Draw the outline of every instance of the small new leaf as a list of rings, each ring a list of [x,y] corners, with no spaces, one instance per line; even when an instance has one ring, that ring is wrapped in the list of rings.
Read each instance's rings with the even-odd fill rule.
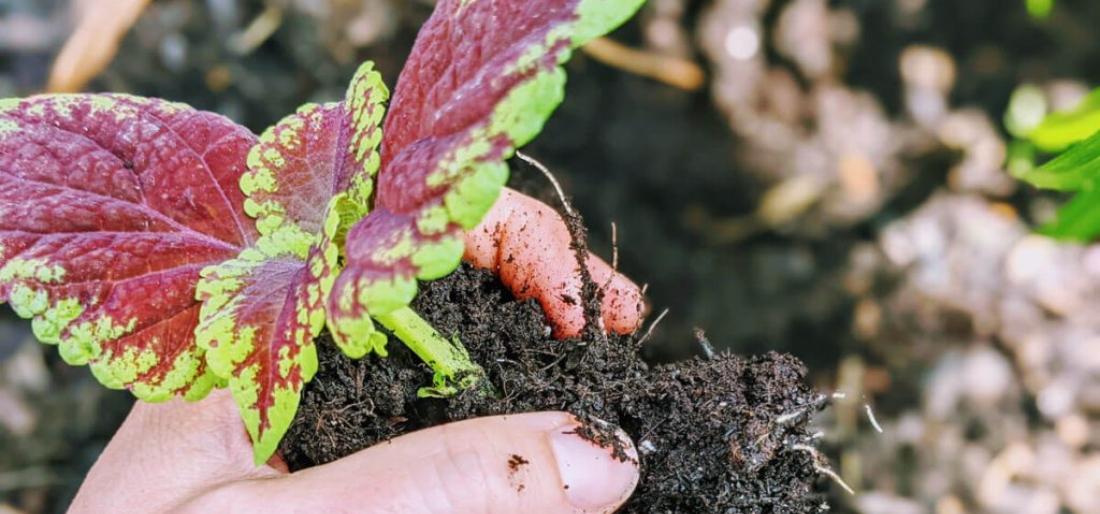
[[[206,350],[210,369],[220,378],[228,381],[254,445],[256,461],[261,464],[271,456],[295,416],[302,388],[316,372],[317,360],[313,339],[323,330],[326,299],[339,270],[340,249],[350,226],[365,216],[379,162],[377,147],[381,140],[380,125],[388,92],[371,63],[360,67],[343,102],[305,106],[266,131],[248,155],[248,171],[240,179],[246,213],[255,217],[261,238],[235,258],[203,269],[197,293],[204,302],[196,334],[199,346]]]
[[[192,334],[201,309],[194,292],[201,268],[229,259],[253,243],[258,235],[241,208],[244,199],[236,184],[244,169],[244,157],[256,139],[250,132],[222,117],[177,104],[122,95],[58,95],[0,101],[0,301],[7,301],[20,316],[32,318],[34,331],[42,342],[58,345],[62,358],[72,364],[89,364],[96,377],[110,388],[129,388],[139,398],[159,402],[178,394],[192,400],[204,397],[216,383]]]

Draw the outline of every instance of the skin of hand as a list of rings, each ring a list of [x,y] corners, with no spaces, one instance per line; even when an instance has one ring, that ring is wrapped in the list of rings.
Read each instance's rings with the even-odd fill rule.
[[[616,431],[631,459],[615,459],[612,452],[576,435],[583,422],[567,413],[547,412],[474,419],[426,429],[382,443],[328,464],[290,474],[278,455],[259,468],[253,465],[252,448],[229,391],[219,390],[201,402],[187,403],[178,399],[162,404],[138,403],[91,470],[69,510],[69,514],[134,513],[206,514],[212,512],[254,513],[459,514],[513,514],[612,513],[632,494],[638,480],[637,454],[629,438],[620,430]],[[467,261],[494,270],[518,297],[535,297],[545,309],[557,336],[576,335],[584,325],[582,307],[562,300],[564,294],[579,298],[580,285],[565,223],[548,205],[506,189],[481,226],[467,234]],[[623,333],[635,330],[642,315],[642,295],[636,286],[593,256],[587,263],[597,284],[607,284],[602,314],[605,329]]]

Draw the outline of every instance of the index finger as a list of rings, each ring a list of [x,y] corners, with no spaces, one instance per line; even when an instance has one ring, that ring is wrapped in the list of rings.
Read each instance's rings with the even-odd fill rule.
[[[585,325],[581,279],[571,245],[571,237],[564,221],[554,209],[539,201],[505,187],[497,202],[478,227],[466,233],[466,260],[478,267],[492,270],[517,299],[535,298],[544,309],[554,329],[554,337],[572,337],[580,334]],[[624,334],[633,332],[638,326],[643,314],[642,294],[637,285],[623,275],[617,273],[602,259],[589,254],[586,263],[595,283],[600,286],[607,284],[601,308],[601,317],[606,330]]]

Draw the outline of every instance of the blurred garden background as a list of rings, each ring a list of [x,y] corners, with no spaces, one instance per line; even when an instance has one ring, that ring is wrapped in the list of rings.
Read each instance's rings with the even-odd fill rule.
[[[1036,133],[1047,114],[1073,110],[1069,131],[1086,135],[1100,128],[1100,112],[1078,108],[1100,81],[1100,3],[1093,0],[650,0],[639,16],[608,38],[591,43],[569,65],[568,98],[527,152],[551,168],[586,219],[595,250],[610,257],[614,232],[621,270],[647,286],[653,314],[670,310],[646,344],[647,355],[660,361],[698,353],[696,327],[719,348],[739,353],[791,352],[806,362],[816,389],[842,393],[816,423],[834,468],[856,492],[851,496],[822,479],[823,498],[838,512],[871,514],[1100,513],[1100,245],[1049,239],[1034,232],[1052,220],[1068,196],[1037,191],[1013,178],[1073,140],[1065,131]],[[113,91],[166,98],[227,115],[259,132],[303,102],[338,100],[359,61],[373,59],[392,87],[419,27],[431,12],[433,0],[0,0],[0,98],[50,91]],[[34,342],[29,324],[0,309],[0,514],[62,513],[85,473],[130,408],[129,394],[100,388],[86,368],[70,368],[49,348]],[[552,199],[542,175],[516,161],[512,183]]]

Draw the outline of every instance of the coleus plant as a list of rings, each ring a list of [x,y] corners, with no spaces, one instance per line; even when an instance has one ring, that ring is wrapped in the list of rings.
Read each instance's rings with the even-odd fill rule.
[[[294,417],[302,389],[318,368],[314,340],[327,325],[337,345],[352,358],[386,354],[386,338],[371,319],[383,323],[434,370],[436,380],[426,394],[445,394],[481,384],[481,368],[467,357],[460,342],[444,338],[408,307],[421,281],[451,274],[464,254],[462,232],[476,226],[493,204],[508,176],[507,158],[536,135],[564,95],[564,64],[575,48],[623,23],[644,0],[441,0],[418,37],[386,115],[387,88],[370,62],[359,67],[342,102],[305,105],[258,137],[223,117],[166,101],[113,94],[51,95],[0,101],[0,298],[32,323],[41,342],[57,345],[65,362],[88,366],[104,386],[129,389],[141,400],[202,399],[214,388],[230,387],[252,440],[257,464],[269,459]]]

